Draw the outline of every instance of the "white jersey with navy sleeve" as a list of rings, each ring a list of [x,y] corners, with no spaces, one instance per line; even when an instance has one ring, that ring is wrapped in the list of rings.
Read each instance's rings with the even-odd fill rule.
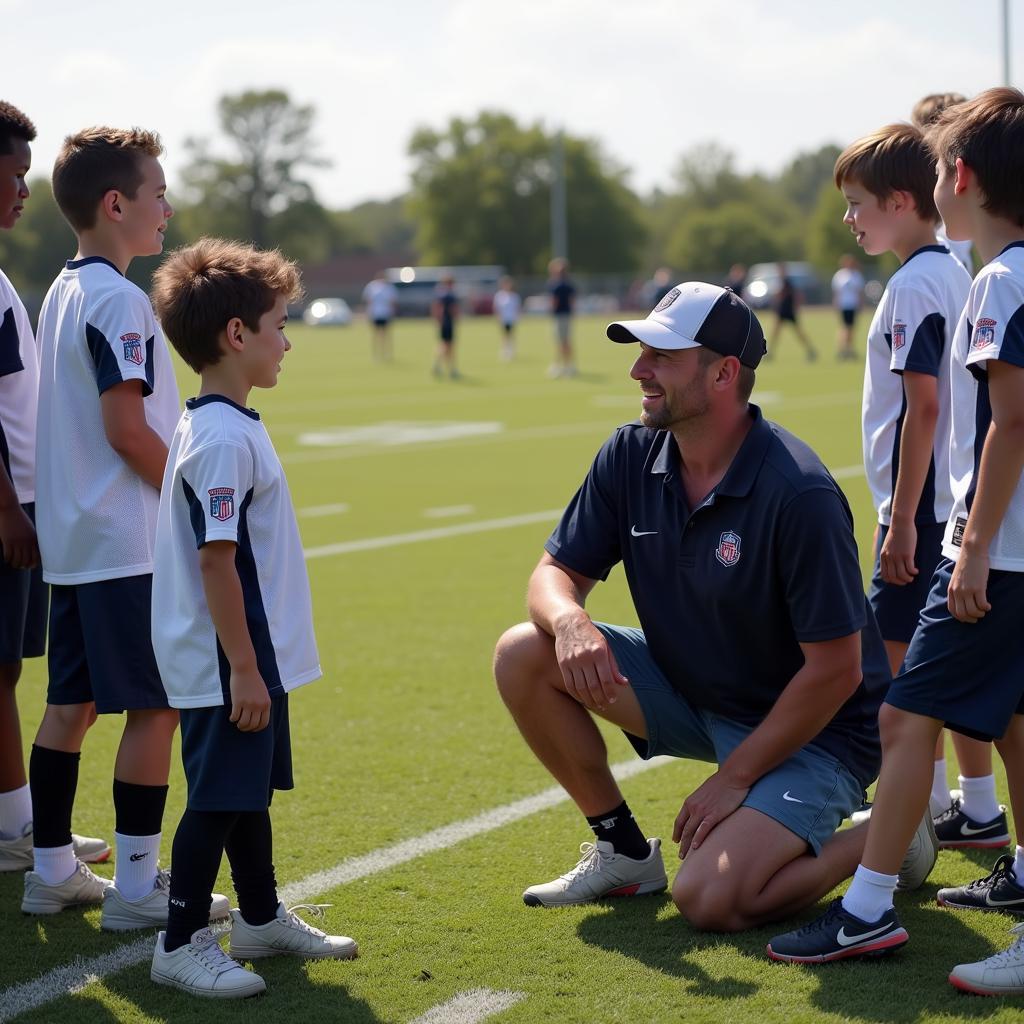
[[[36,452],[37,530],[45,580],[55,584],[74,585],[151,573],[159,492],[135,473],[109,443],[104,429],[100,398],[106,390],[126,380],[141,380],[146,423],[166,444],[171,438],[180,407],[169,351],[146,295],[105,259],[94,257],[69,262],[48,291],[39,318],[40,381]]]
[[[963,533],[977,488],[980,457],[991,420],[988,386],[988,363],[994,359],[1024,368],[1024,241],[1011,244],[978,272],[954,339],[951,368],[953,416],[950,456],[954,504],[944,539],[943,555],[955,560],[959,554]],[[1024,477],[1018,480],[1009,507],[988,551],[991,569],[1024,572]]]
[[[915,252],[892,276],[872,319],[868,335],[862,409],[863,450],[866,475],[880,524],[890,525],[893,493],[898,473],[900,439],[906,410],[902,377],[904,370],[937,377],[939,412],[934,435],[932,459],[915,516],[917,524],[945,523],[952,504],[948,462],[950,419],[949,378],[950,343],[970,288],[970,277],[959,262],[942,246],[929,246]]]
[[[37,349],[30,322],[24,306],[8,278],[0,270],[0,456],[13,484],[19,503],[26,504],[35,501],[35,448],[39,373]]]
[[[223,540],[236,544],[235,564],[244,595],[246,621],[261,674],[273,698],[322,676],[313,629],[310,589],[296,520],[284,472],[259,415],[217,394],[187,401],[173,438],[161,492],[152,598],[153,647],[170,706],[180,708],[212,707],[230,703],[230,669],[220,647],[205,596],[199,564],[199,550],[209,542]]]
[[[374,320],[389,320],[394,316],[398,293],[394,285],[387,281],[375,280],[367,284],[363,292],[363,299],[366,304],[368,317]]]
[[[493,300],[493,307],[495,315],[499,318],[502,324],[511,325],[518,321],[521,307],[521,297],[515,291],[499,290],[495,294]]]

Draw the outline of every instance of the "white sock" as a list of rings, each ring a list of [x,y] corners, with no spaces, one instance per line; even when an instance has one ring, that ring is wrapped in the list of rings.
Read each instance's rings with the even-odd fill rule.
[[[33,848],[34,864],[34,870],[42,879],[45,884],[52,885],[57,885],[71,877],[77,869],[77,862],[73,849],[73,843],[65,846],[50,848]]]
[[[1024,848],[1017,844],[1014,861],[1013,869],[1016,876],[1018,885],[1024,884]]]
[[[880,919],[883,914],[894,906],[893,897],[898,881],[898,875],[890,875],[879,873],[858,865],[848,890],[842,899],[843,909],[866,922],[874,922]]]
[[[0,793],[0,838],[20,838],[32,821],[32,811],[30,791],[28,784],[18,789],[7,792]]]
[[[115,831],[115,844],[116,854],[114,883],[122,897],[130,901],[141,899],[152,891],[158,868],[159,849],[162,833],[143,837],[123,835]]]
[[[985,776],[973,778],[958,776],[958,780],[963,793],[961,801],[961,810],[966,816],[979,823],[989,822],[1000,814],[1000,809],[996,798],[995,781],[993,773]]]
[[[951,803],[947,780],[947,766],[945,757],[934,760],[933,780],[930,799],[937,806],[941,806],[943,810],[949,807]]]

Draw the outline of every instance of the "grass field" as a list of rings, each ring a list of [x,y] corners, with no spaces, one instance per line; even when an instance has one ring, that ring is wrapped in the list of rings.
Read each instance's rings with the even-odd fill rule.
[[[324,679],[294,695],[292,713],[297,789],[273,802],[277,874],[289,901],[328,903],[327,928],[357,937],[362,953],[355,962],[260,962],[268,996],[230,1005],[194,1000],[148,982],[150,937],[101,934],[98,909],[33,919],[20,914],[21,877],[0,875],[0,1018],[39,1021],[73,1020],[81,1024],[201,1020],[394,1022],[479,1020],[506,1005],[493,1019],[513,1022],[897,1022],[1020,1019],[1021,1001],[959,997],[944,979],[953,963],[981,958],[1008,943],[1006,916],[958,914],[935,907],[935,889],[986,873],[992,857],[944,853],[925,888],[898,901],[912,944],[889,961],[813,970],[769,963],[762,952],[775,927],[730,937],[695,934],[663,896],[554,911],[526,908],[521,889],[567,870],[589,830],[571,805],[548,792],[552,782],[529,754],[495,693],[489,665],[495,639],[523,615],[525,583],[560,509],[570,497],[603,438],[638,412],[637,387],[627,377],[632,351],[603,340],[603,321],[579,320],[580,378],[550,381],[544,377],[551,346],[547,320],[522,323],[518,361],[499,363],[497,326],[480,319],[460,325],[461,381],[432,380],[433,329],[422,321],[398,324],[394,365],[371,363],[367,328],[295,330],[279,387],[252,395],[285,462],[307,552]],[[755,395],[767,413],[812,443],[839,478],[855,510],[863,563],[867,566],[873,518],[859,465],[860,365],[832,361],[833,315],[810,310],[805,318],[824,355],[816,365],[805,365],[792,338],[759,373]],[[706,765],[672,761],[638,773],[623,786],[642,828],[665,839],[669,871],[676,855],[667,840],[681,801],[707,774]],[[76,831],[111,838],[110,772],[121,723],[104,717],[86,740],[75,820]],[[614,622],[636,621],[620,570],[592,595],[592,611]],[[45,699],[45,665],[32,661],[19,690],[27,747]],[[163,861],[186,795],[176,759],[165,823]],[[621,735],[608,731],[612,761],[639,765]],[[194,377],[181,372],[182,397],[195,393]],[[219,891],[231,892],[225,864]]]

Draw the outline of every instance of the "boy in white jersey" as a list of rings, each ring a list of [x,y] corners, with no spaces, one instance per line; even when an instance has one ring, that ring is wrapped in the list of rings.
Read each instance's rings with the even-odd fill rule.
[[[358,953],[355,941],[315,930],[278,902],[273,863],[269,807],[273,789],[292,789],[287,693],[321,676],[313,629],[309,586],[298,530],[283,470],[258,413],[245,406],[252,387],[273,388],[290,345],[284,333],[288,302],[301,294],[298,269],[275,252],[264,252],[236,243],[204,239],[172,255],[154,275],[154,304],[172,345],[202,379],[198,398],[188,400],[172,440],[160,501],[153,595],[153,643],[170,704],[181,710],[182,756],[188,783],[188,804],[175,835],[168,927],[158,935],[152,963],[152,980],[200,995],[231,998],[264,992],[264,980],[226,956],[207,926],[211,892],[223,852],[227,852],[240,909],[232,912],[231,954],[245,960],[285,954],[314,958],[352,958]]]
[[[1024,177],[1018,171],[1024,161],[1024,92],[998,87],[944,113],[929,141],[939,162],[935,201],[952,237],[972,239],[986,263],[975,278],[953,341],[951,364],[952,420],[950,459],[954,502],[930,596],[899,676],[891,686],[880,716],[883,762],[863,857],[846,895],[805,928],[771,940],[768,953],[775,959],[818,962],[892,950],[908,940],[896,916],[892,898],[903,850],[928,799],[931,753],[943,724],[981,739],[994,739],[1005,764],[1015,819],[1024,822],[1024,634],[1019,623],[1024,599]],[[1015,858],[1005,857],[992,874],[963,888],[939,890],[938,903],[964,909],[1019,911],[1024,905],[1024,847],[1018,844]],[[983,994],[1024,994],[1024,937],[986,961],[955,966],[949,980],[958,988]]]
[[[39,318],[40,380],[36,454],[37,525],[44,577],[51,585],[48,701],[30,757],[35,869],[25,875],[23,912],[47,915],[78,904],[103,902],[101,925],[110,931],[152,927],[166,921],[168,877],[157,865],[176,712],[168,707],[153,655],[149,629],[152,561],[160,483],[178,408],[178,396],[169,354],[145,294],[123,277],[133,257],[160,253],[171,209],[166,200],[158,137],[139,129],[90,128],[65,139],[53,171],[54,198],[78,238],[78,252],[50,287]],[[91,873],[75,856],[69,833],[82,740],[97,714],[125,712],[125,725],[113,771],[116,860],[114,886]],[[217,912],[227,915],[226,900],[219,900]]]
[[[493,310],[501,325],[502,337],[501,358],[506,361],[511,361],[515,355],[515,328],[519,318],[521,307],[521,296],[514,290],[512,277],[504,276],[500,279],[498,289],[494,295],[493,304]]]
[[[23,871],[33,866],[31,798],[24,767],[20,725],[15,693],[24,657],[41,657],[45,652],[48,595],[41,571],[35,527],[35,439],[39,372],[37,350],[27,311],[7,277],[0,271],[0,788],[0,871]],[[26,179],[31,163],[31,142],[37,133],[31,121],[13,105],[0,101],[0,229],[13,229],[30,194]],[[107,842],[72,835],[72,845],[78,857],[87,862],[105,861],[111,851]]]
[[[392,361],[393,355],[390,334],[390,325],[396,313],[398,293],[394,285],[388,281],[385,271],[380,271],[373,280],[365,286],[362,296],[366,309],[366,316],[372,325],[373,337],[372,357],[374,361]]]

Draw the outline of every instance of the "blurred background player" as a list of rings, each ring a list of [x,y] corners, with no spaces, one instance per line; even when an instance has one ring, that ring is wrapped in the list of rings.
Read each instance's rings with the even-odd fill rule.
[[[747,272],[747,267],[742,263],[736,263],[731,266],[725,282],[725,287],[729,288],[741,297],[746,284]]]
[[[0,439],[0,585],[0,871],[27,870],[33,868],[31,796],[25,772],[16,690],[24,657],[41,657],[45,652],[48,593],[42,577],[35,527],[35,442],[39,370],[35,340],[26,310],[8,278],[0,270]],[[31,146],[36,134],[34,125],[18,108],[0,101],[0,229],[14,229],[30,193],[25,179],[31,164]],[[80,860],[91,862],[106,860],[111,848],[102,840],[72,836],[73,849]]]
[[[787,273],[786,263],[778,263],[777,268],[779,283],[773,302],[776,317],[771,336],[768,341],[767,358],[773,358],[777,350],[778,341],[784,324],[790,325],[804,349],[806,361],[813,362],[817,357],[817,351],[798,321],[798,308],[801,302],[801,297],[794,283]]]
[[[512,277],[504,276],[500,279],[498,289],[494,295],[493,304],[494,313],[501,326],[502,335],[501,358],[506,361],[511,361],[515,355],[515,331],[521,309],[521,296],[514,290]]]
[[[381,271],[364,288],[362,297],[366,310],[366,316],[371,325],[372,335],[372,357],[374,362],[387,362],[392,360],[393,354],[390,332],[390,324],[396,314],[397,298],[397,289],[387,279],[385,272]]]
[[[432,314],[438,325],[439,336],[438,347],[432,370],[434,376],[439,377],[446,371],[451,379],[458,379],[459,375],[455,363],[454,353],[456,324],[459,314],[459,301],[455,288],[454,278],[450,275],[445,275],[438,284],[432,306]]]
[[[554,378],[575,376],[577,372],[571,338],[572,319],[574,310],[576,289],[569,277],[569,262],[561,257],[550,261],[548,289],[551,300],[551,308],[555,329],[556,357],[548,372],[548,376]]]
[[[857,355],[853,347],[853,330],[857,313],[861,305],[864,287],[864,278],[854,257],[847,254],[840,257],[840,267],[833,276],[831,286],[834,306],[838,313],[840,321],[837,339],[837,359],[842,360],[856,359]]]

